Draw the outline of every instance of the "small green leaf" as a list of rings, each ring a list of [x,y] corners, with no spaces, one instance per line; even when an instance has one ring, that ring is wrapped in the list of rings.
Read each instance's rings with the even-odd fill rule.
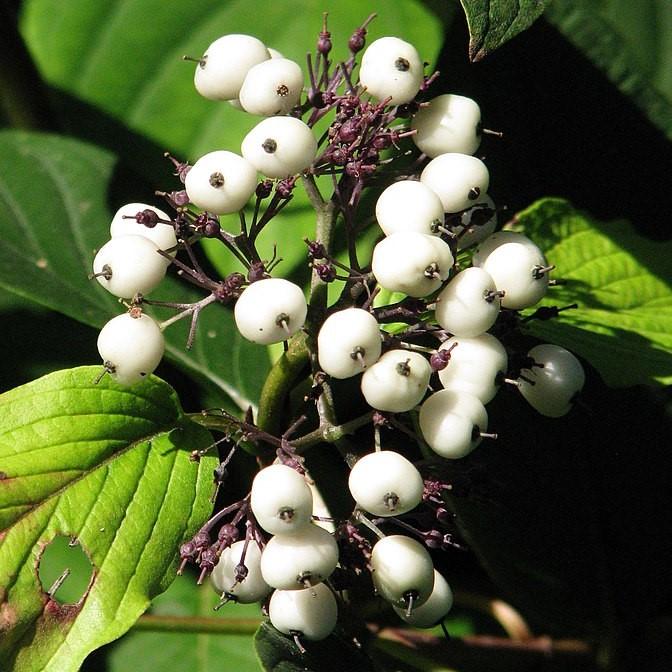
[[[211,473],[217,461],[205,457],[198,464],[190,460],[190,451],[207,447],[212,440],[208,432],[185,419],[173,389],[155,377],[129,388],[121,388],[108,376],[95,385],[98,367],[84,367],[53,373],[0,396],[0,629],[0,657],[8,670],[24,672],[76,670],[90,651],[122,635],[146,609],[152,597],[165,590],[174,578],[178,545],[201,525],[211,509]],[[45,593],[51,586],[42,586],[38,577],[41,554],[58,535],[70,537],[87,555],[93,567],[92,581],[77,603],[62,605]]]
[[[545,18],[563,33],[565,37],[584,53],[606,76],[644,112],[653,123],[672,140],[672,70],[669,66],[672,55],[672,39],[670,39],[672,23],[672,4],[667,0],[648,0],[644,2],[633,2],[629,0],[604,0],[586,3],[582,0],[555,0],[549,7]]]
[[[117,161],[112,154],[88,144],[62,137],[13,131],[0,131],[0,286],[91,326],[99,327],[124,309],[116,299],[96,282],[88,280],[95,251],[108,240],[111,215],[106,204],[106,194]],[[212,306],[202,312],[193,349],[188,353],[185,348],[189,320],[166,330],[168,356],[224,391],[243,409],[257,399],[269,363],[263,349],[244,340],[237,331],[230,309],[220,306]],[[206,294],[192,289],[170,273],[152,298],[192,303]],[[158,319],[165,319],[172,314],[164,311]]]
[[[466,15],[470,36],[470,57],[472,61],[478,61],[527,28],[543,13],[550,0],[460,0]]]
[[[655,382],[669,384],[672,380],[672,273],[670,263],[672,256],[672,243],[653,242],[638,235],[626,222],[602,223],[594,221],[562,199],[548,198],[537,202],[516,217],[517,224],[544,250],[549,262],[557,267],[552,276],[566,280],[567,284],[550,289],[543,304],[562,306],[577,302],[578,309],[562,311],[556,319],[529,322],[529,330],[533,335],[568,348],[587,360],[612,387]]]

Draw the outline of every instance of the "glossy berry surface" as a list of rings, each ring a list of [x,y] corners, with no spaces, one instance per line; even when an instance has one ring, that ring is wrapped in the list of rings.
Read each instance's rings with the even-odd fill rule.
[[[423,437],[432,450],[444,458],[459,459],[473,451],[482,440],[478,433],[487,431],[487,412],[479,399],[466,393],[449,390],[442,390],[430,396],[422,405],[419,416],[419,424]]]
[[[266,467],[257,473],[252,483],[250,505],[257,522],[267,532],[271,534],[292,534],[311,524],[312,506],[313,508],[312,494],[303,476],[289,466],[277,464]]]
[[[331,314],[324,322],[318,334],[318,357],[320,366],[327,374],[340,379],[348,378],[363,372],[366,368],[376,362],[380,356],[382,345],[378,322],[370,312],[359,308],[348,308]]]
[[[234,315],[237,328],[245,338],[255,343],[268,344],[280,342],[288,339],[303,326],[307,313],[307,306],[304,292],[298,285],[281,278],[267,278],[251,283],[242,293],[235,304]]]
[[[297,590],[320,583],[328,578],[334,570],[338,561],[338,546],[332,534],[314,524],[309,524],[293,534],[283,534],[272,537],[264,549],[261,559],[261,570],[264,580],[274,588],[286,590]]]
[[[108,291],[117,297],[129,299],[138,294],[149,294],[161,283],[166,273],[165,258],[160,254],[156,245],[146,237],[138,235],[125,235],[112,238],[100,248],[93,261],[93,272],[98,282]]]
[[[402,180],[392,184],[383,191],[376,203],[376,220],[386,235],[404,231],[414,231],[422,233],[435,235],[439,234],[438,227],[443,225],[444,215],[442,203],[438,197],[431,189],[421,182],[416,180]]]
[[[481,194],[486,194],[489,186],[489,171],[483,162],[478,158],[460,153],[443,153],[431,160],[423,170],[421,176],[421,181],[436,193],[442,202],[445,213],[455,213],[460,212],[476,204]]]
[[[403,293],[413,297],[424,297],[436,291],[448,276],[454,264],[454,258],[448,245],[438,237],[413,231],[392,233],[378,243],[374,249],[372,260],[372,271],[382,287],[390,291]]]
[[[246,159],[232,152],[224,150],[217,150],[209,153],[199,158],[186,175],[184,186],[190,201],[198,207],[217,215],[238,212],[247,202],[256,188],[257,180],[256,170]]]
[[[415,114],[411,126],[416,132],[412,137],[413,141],[422,152],[431,157],[450,152],[454,152],[471,155],[479,148],[481,137],[480,129],[481,115],[480,107],[473,99],[455,94],[444,94],[432,99]]]
[[[293,61],[279,56],[253,66],[247,73],[241,87],[239,94],[239,101],[242,108],[248,113],[267,117],[287,114],[299,101],[302,92],[304,77],[299,65]]]
[[[372,42],[366,49],[363,55],[359,76],[361,85],[365,87],[368,94],[381,101],[389,99],[390,104],[399,105],[411,101],[417,94],[423,81],[424,69],[422,61],[417,51],[413,45],[398,38],[389,36],[380,38]]]
[[[415,508],[420,503],[423,492],[423,480],[415,465],[394,450],[372,452],[359,459],[351,469],[348,484],[349,490],[359,507],[377,516],[400,515]]]
[[[430,555],[423,545],[411,538],[403,535],[389,535],[377,541],[373,548],[370,561],[374,586],[381,597],[396,606],[407,609],[411,603],[415,608],[428,600],[434,584],[434,568]]]
[[[244,138],[241,147],[242,156],[257,170],[268,178],[282,178],[302,172],[310,166],[317,152],[317,142],[311,129],[302,121],[293,117],[271,117],[258,123]]]
[[[211,575],[212,584],[216,591],[242,604],[254,603],[262,599],[271,592],[272,588],[265,581],[261,572],[261,550],[255,541],[240,540],[234,543],[223,552]],[[243,563],[245,568],[245,575],[242,581],[238,579],[238,571],[244,550],[245,552]]]
[[[331,591],[323,582],[310,588],[299,590],[276,590],[272,595],[268,607],[268,611],[271,622],[276,629],[287,635],[297,633],[308,641],[318,641],[327,637],[335,629],[338,612],[336,600]]]
[[[153,242],[159,250],[168,251],[173,258],[176,253],[174,249],[177,245],[177,240],[174,227],[171,223],[171,217],[163,211],[153,206],[143,203],[129,203],[118,209],[113,218],[110,227],[110,236],[114,238],[124,235],[139,235],[147,238]],[[138,221],[137,216],[141,221],[148,210],[156,215],[160,221],[152,226],[147,226]],[[170,264],[170,259],[164,258],[166,265]]]
[[[361,382],[361,389],[365,399],[370,406],[380,411],[399,412],[408,411],[417,405],[423,398],[428,388],[431,372],[431,368],[426,358],[419,353],[400,349],[396,349],[387,352],[375,363],[364,372]]]
[[[271,57],[263,42],[252,36],[239,34],[229,34],[219,38],[209,45],[195,69],[194,82],[197,91],[206,98],[213,100],[229,100],[237,98],[244,79],[250,68],[257,64]]]
[[[531,406],[541,414],[550,417],[561,417],[565,415],[571,410],[575,397],[583,388],[585,381],[585,373],[583,367],[575,355],[560,346],[549,344],[541,344],[532,348],[527,354],[536,365],[522,370],[519,381],[519,390]]]
[[[138,316],[125,313],[109,320],[98,335],[97,348],[107,370],[116,381],[125,386],[141,381],[155,370],[163,357],[165,346],[163,334],[155,320],[143,313]]]

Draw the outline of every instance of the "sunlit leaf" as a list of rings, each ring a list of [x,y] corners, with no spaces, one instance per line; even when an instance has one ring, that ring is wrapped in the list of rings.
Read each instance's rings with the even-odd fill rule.
[[[536,336],[568,348],[586,359],[597,369],[608,384],[615,386],[626,386],[641,383],[672,383],[672,268],[669,263],[672,253],[672,244],[649,241],[635,233],[631,226],[625,222],[604,223],[596,222],[561,199],[543,199],[517,215],[517,224],[545,251],[548,261],[557,267],[552,276],[564,280],[566,284],[550,289],[543,304],[560,306],[578,303],[577,309],[563,311],[555,320],[529,322],[529,331]]]
[[[185,419],[173,389],[155,377],[129,388],[121,388],[108,376],[96,383],[97,367],[84,367],[53,373],[0,396],[0,596],[1,629],[0,654],[4,668],[17,672],[77,670],[88,652],[122,635],[146,609],[152,597],[165,590],[174,578],[178,545],[201,525],[211,509],[212,471],[217,459],[207,457],[196,463],[190,459],[191,451],[203,449],[212,443],[208,432]],[[94,569],[88,587],[76,603],[62,605],[45,592],[51,587],[40,585],[38,569],[42,552],[59,535],[68,537],[86,553]]]

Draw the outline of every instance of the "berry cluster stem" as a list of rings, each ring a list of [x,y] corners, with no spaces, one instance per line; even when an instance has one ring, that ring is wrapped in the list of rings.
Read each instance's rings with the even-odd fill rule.
[[[314,176],[307,174],[303,176],[303,185],[310,202],[316,213],[316,222],[315,237],[323,246],[328,254],[332,251],[336,214],[335,204],[332,199],[325,201],[320,192]],[[309,304],[312,308],[322,311],[326,308],[327,300],[327,284],[318,277],[317,273],[313,272],[311,283],[310,299]]]
[[[260,397],[257,424],[260,429],[271,434],[278,435],[282,433],[281,422],[285,416],[284,407],[288,396],[299,378],[309,366],[310,356],[307,344],[307,336],[305,332],[299,332],[289,340],[286,350],[271,368],[263,386]]]

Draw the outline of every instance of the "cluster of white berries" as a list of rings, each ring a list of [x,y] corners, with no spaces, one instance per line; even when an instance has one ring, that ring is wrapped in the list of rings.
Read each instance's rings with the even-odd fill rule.
[[[409,624],[423,628],[433,627],[440,622],[451,609],[453,601],[452,592],[444,577],[435,569],[430,555],[423,545],[410,537],[402,535],[389,535],[381,538],[373,545],[370,561],[373,582],[378,594],[392,605],[396,613]],[[422,500],[424,485],[423,478],[413,464],[397,452],[380,450],[369,454],[360,459],[352,468],[348,483],[350,491],[359,509],[383,518],[400,515],[416,508]]]
[[[394,182],[381,193],[375,206],[377,222],[385,235],[374,247],[366,290],[374,285],[419,301],[415,323],[442,342],[437,350],[409,343],[385,330],[371,305],[332,308],[314,331],[317,362],[322,373],[337,380],[360,377],[361,393],[369,406],[381,414],[416,412],[423,441],[441,458],[464,458],[488,435],[487,405],[503,383],[510,368],[505,346],[490,332],[502,310],[517,311],[535,306],[548,292],[550,267],[538,246],[519,232],[496,232],[496,208],[489,194],[489,171],[475,154],[482,134],[479,106],[471,99],[448,93],[421,104],[413,103],[427,82],[422,60],[413,46],[393,36],[374,41],[363,53],[357,81],[349,96],[378,101],[379,110],[411,104],[410,135],[428,161],[421,173]],[[265,117],[242,140],[240,154],[222,149],[203,155],[182,173],[187,202],[211,218],[241,211],[259,188],[258,173],[268,180],[290,180],[317,165],[318,144],[311,126],[300,119],[304,79],[301,68],[248,35],[227,35],[216,40],[197,61],[194,84],[201,95]],[[211,580],[224,598],[249,603],[268,598],[270,622],[282,633],[315,641],[331,634],[337,622],[337,601],[327,581],[339,564],[338,534],[317,524],[312,491],[302,472],[283,463],[262,468],[252,483],[249,503],[253,519],[271,538],[251,534],[218,552]],[[451,609],[453,594],[423,544],[405,535],[384,536],[366,515],[384,519],[403,515],[420,506],[426,493],[424,479],[413,464],[395,451],[377,449],[353,464],[348,487],[357,507],[353,518],[377,532],[367,562],[377,592],[406,622],[419,627],[433,627]],[[186,242],[176,236],[177,223],[160,210],[137,202],[120,208],[111,224],[111,239],[97,254],[92,268],[99,283],[122,300],[148,294],[160,283],[176,250]],[[266,267],[258,274],[249,273],[233,293],[235,322],[242,337],[263,345],[285,341],[305,327],[309,309],[303,288],[287,280],[270,277]],[[164,350],[162,327],[134,304],[127,313],[114,318],[103,328],[97,344],[107,371],[123,384],[131,384],[156,369]],[[556,418],[567,413],[584,382],[583,367],[571,353],[555,345],[541,345],[531,349],[514,383],[528,402],[542,414]],[[457,270],[456,255],[467,248],[474,248],[470,266]],[[430,381],[436,372],[443,389],[433,392]],[[394,136],[386,125],[380,139]]]
[[[276,628],[286,634],[301,633],[307,640],[319,640],[330,634],[336,625],[337,605],[332,591],[324,584],[336,567],[339,555],[336,540],[331,533],[312,522],[313,506],[313,494],[304,477],[291,467],[276,463],[260,471],[252,483],[250,506],[258,524],[272,536],[265,546],[259,560],[259,572],[269,587],[275,589],[270,599],[268,608],[270,620]]]
[[[325,582],[337,567],[339,560],[338,546],[333,533],[313,522],[314,505],[312,492],[304,477],[288,465],[275,464],[261,470],[252,483],[250,506],[258,524],[272,536],[263,547],[255,540],[238,541],[224,551],[211,576],[214,588],[225,598],[246,604],[264,599],[272,592],[268,605],[269,620],[280,631],[289,635],[299,635],[308,640],[320,640],[329,635],[336,626],[338,610],[334,592]],[[370,561],[373,582],[379,595],[390,603],[402,619],[417,627],[434,627],[452,607],[452,592],[447,582],[434,568],[430,555],[422,544],[404,535],[391,535],[380,538],[372,547]],[[378,516],[398,515],[416,507],[422,499],[423,479],[415,467],[395,451],[380,451],[369,454],[356,463],[349,478],[349,489],[359,508]]]
[[[310,128],[301,119],[287,115],[298,103],[303,90],[304,78],[300,65],[269,50],[259,39],[250,36],[233,34],[221,37],[210,45],[196,67],[194,80],[196,88],[204,97],[214,100],[227,100],[248,113],[266,117],[247,134],[241,144],[241,155],[223,150],[211,152],[199,158],[186,176],[185,187],[191,203],[215,215],[237,212],[244,206],[255,190],[258,172],[269,178],[284,178],[299,173],[308,168],[316,156],[317,142]]]
[[[163,279],[174,255],[177,245],[175,230],[168,215],[157,208],[143,203],[131,203],[123,206],[115,213],[110,226],[111,239],[100,248],[93,261],[93,275],[106,290],[121,299],[132,299],[135,295],[147,295],[156,288]],[[121,384],[128,385],[135,383],[154,371],[161,360],[165,349],[164,335],[156,320],[139,310],[132,310],[110,320],[102,329],[98,338],[98,350],[104,362],[105,370]]]

